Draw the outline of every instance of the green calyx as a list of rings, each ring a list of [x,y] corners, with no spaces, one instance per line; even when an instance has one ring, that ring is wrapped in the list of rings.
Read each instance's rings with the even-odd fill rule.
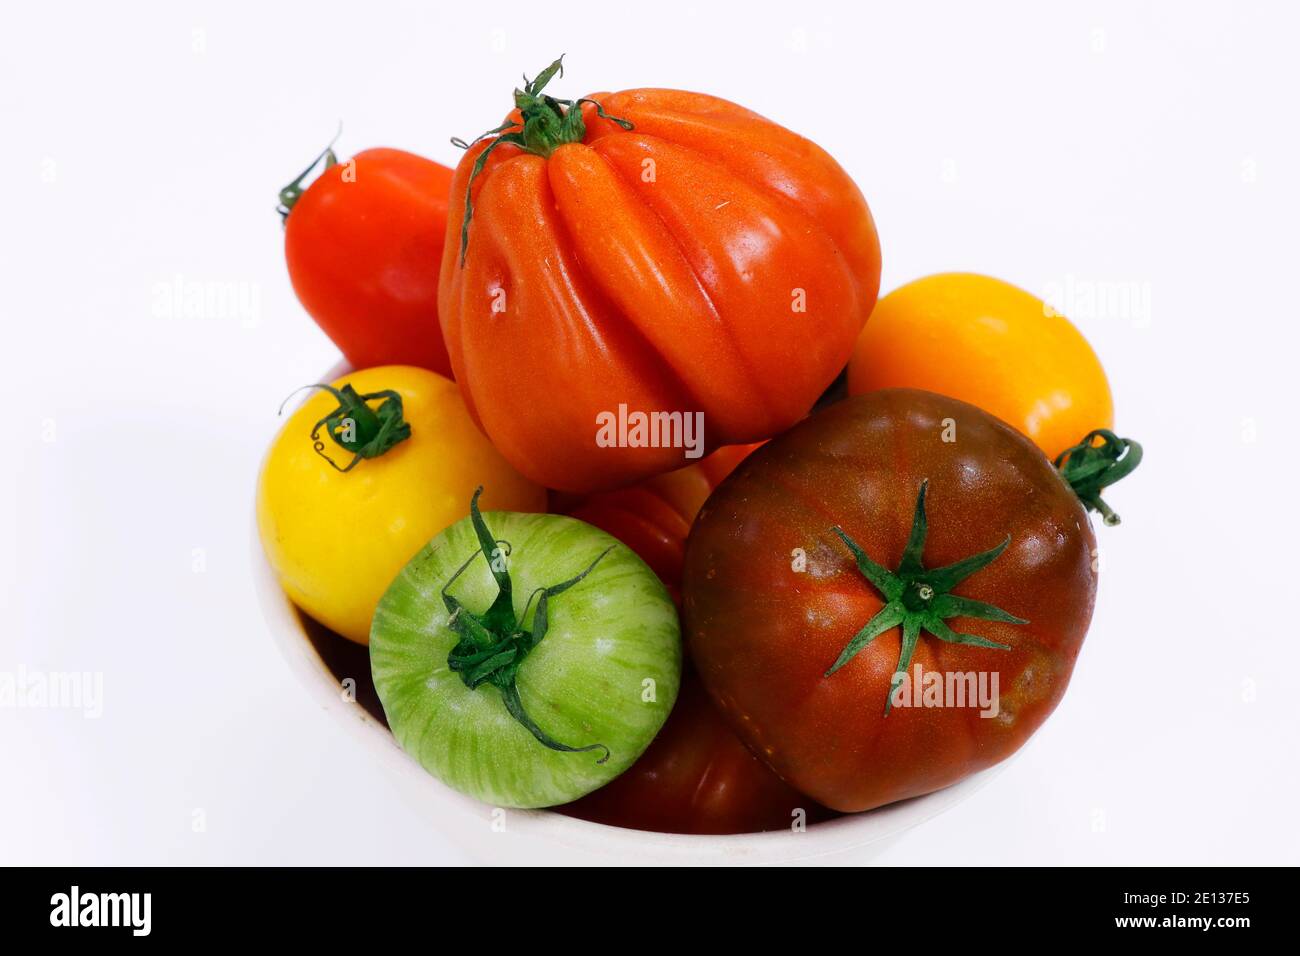
[[[486,683],[498,688],[507,711],[543,745],[555,751],[577,753],[601,750],[605,754],[596,761],[602,765],[611,757],[608,747],[600,743],[579,747],[569,746],[553,739],[528,716],[522,704],[517,685],[518,671],[530,652],[540,644],[548,630],[548,602],[584,579],[612,548],[603,552],[582,572],[561,583],[537,589],[530,595],[522,615],[517,618],[514,611],[512,585],[506,560],[511,552],[509,542],[498,542],[490,533],[478,507],[478,500],[483,490],[480,485],[471,499],[470,516],[480,546],[451,577],[440,591],[449,616],[448,625],[459,639],[447,658],[449,668],[458,673],[467,688],[475,689]],[[497,596],[483,614],[474,614],[448,592],[459,577],[480,554],[487,562],[498,588]],[[530,625],[525,623],[535,598],[537,603]]]
[[[459,148],[466,149],[489,137],[496,137],[477,157],[466,187],[465,206],[461,232],[460,265],[464,265],[468,242],[468,229],[473,216],[472,187],[475,180],[484,169],[489,155],[499,146],[509,143],[523,151],[546,158],[561,145],[581,142],[587,133],[580,105],[591,102],[600,117],[614,122],[625,130],[634,129],[632,122],[607,115],[598,101],[585,98],[574,100],[558,99],[543,93],[544,89],[555,76],[563,76],[562,55],[531,81],[524,75],[524,88],[514,90],[514,102],[521,115],[521,122],[508,121],[468,143],[457,137],[450,141]]]
[[[305,179],[323,162],[322,171],[327,170],[339,162],[333,150],[334,145],[341,134],[341,124],[335,136],[321,153],[291,182],[279,191],[279,203],[275,210],[281,215],[282,225],[287,219],[294,206],[306,190]]]
[[[1061,453],[1055,460],[1054,464],[1088,509],[1099,512],[1107,526],[1115,526],[1121,523],[1120,516],[1111,509],[1101,497],[1102,490],[1126,476],[1138,467],[1142,458],[1142,446],[1135,441],[1120,438],[1107,429],[1097,429],[1085,436],[1082,441]]]
[[[940,568],[928,569],[923,566],[922,557],[927,531],[925,504],[928,481],[923,481],[917,499],[910,535],[898,568],[892,572],[870,558],[856,542],[838,526],[832,528],[853,554],[860,572],[884,596],[885,604],[850,641],[824,676],[830,677],[882,633],[901,625],[903,635],[899,658],[884,711],[887,716],[892,706],[893,689],[907,671],[922,631],[949,643],[1008,650],[1010,646],[973,635],[955,632],[945,622],[950,617],[967,617],[1016,624],[1029,623],[991,604],[949,593],[956,585],[993,562],[1010,544],[1010,536],[996,547]]]
[[[387,390],[361,395],[349,384],[344,384],[340,390],[324,384],[313,384],[302,387],[306,389],[321,389],[330,393],[338,403],[335,409],[315,423],[310,434],[314,450],[339,472],[350,472],[361,460],[377,458],[411,436],[411,427],[403,418],[403,402],[399,392]],[[352,460],[342,468],[324,451],[325,444],[319,433],[323,427],[337,446],[353,455]],[[376,408],[371,408],[368,402],[380,401]]]

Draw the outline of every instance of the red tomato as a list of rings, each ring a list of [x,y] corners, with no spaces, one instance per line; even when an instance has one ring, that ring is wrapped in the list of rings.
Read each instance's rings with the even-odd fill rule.
[[[744,460],[704,505],[688,542],[684,581],[684,612],[690,652],[705,686],[740,737],[791,785],[835,810],[858,811],[939,789],[1002,760],[1019,748],[1055,708],[1064,693],[1092,615],[1096,585],[1093,532],[1079,498],[1029,439],[972,405],[926,392],[892,388],[848,399],[811,417]],[[896,671],[908,675],[901,699],[890,693]],[[933,676],[953,689],[931,699]]]
[[[560,811],[592,821],[633,829],[689,833],[736,833],[789,828],[800,808],[806,823],[824,819],[830,813],[788,786],[748,751],[723,721],[688,666],[674,711],[655,741],[631,769],[606,786]],[[654,570],[678,603],[685,544],[692,521],[711,492],[756,445],[726,446],[692,466],[655,477],[630,488],[597,493],[568,502],[563,511],[607,531],[632,548]]]
[[[633,549],[655,572],[668,589],[675,602],[680,605],[680,587],[687,535],[700,508],[713,490],[756,445],[725,446],[691,466],[651,478],[632,487],[593,494],[571,501],[561,508],[563,512],[605,530]]]
[[[810,824],[834,815],[788,785],[748,751],[719,715],[696,676],[687,668],[672,714],[653,742],[633,766],[603,788],[557,810],[568,815],[607,825],[650,831],[697,834],[725,834],[787,829],[800,820]]]
[[[881,259],[875,227],[862,193],[835,160],[813,143],[742,107],[711,95],[658,89],[636,89],[579,100],[576,110],[541,91],[559,69],[558,62],[516,95],[515,126],[471,144],[454,177],[438,307],[454,370],[472,411],[502,454],[522,472],[545,486],[578,492],[618,487],[683,465],[681,444],[638,441],[633,418],[670,413],[703,414],[706,447],[763,440],[800,420],[844,365],[877,296]],[[600,434],[601,418],[624,412],[631,425],[612,447]]]
[[[303,193],[290,195],[285,226],[285,253],[293,288],[306,309],[356,369],[388,365],[417,365],[450,376],[452,368],[442,339],[437,310],[437,264],[441,258],[446,228],[451,170],[437,163],[402,150],[379,148],[358,153],[351,161],[329,166]]]

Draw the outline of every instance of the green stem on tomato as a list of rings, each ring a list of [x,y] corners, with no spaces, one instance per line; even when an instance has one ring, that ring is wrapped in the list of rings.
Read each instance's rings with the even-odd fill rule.
[[[1107,429],[1096,429],[1088,434],[1077,444],[1058,455],[1054,464],[1087,508],[1099,512],[1107,526],[1120,525],[1121,519],[1101,497],[1102,490],[1130,474],[1141,463],[1143,451],[1139,442],[1117,436]],[[1094,444],[1098,438],[1101,444]]]
[[[331,394],[338,404],[334,409],[314,424],[310,436],[315,451],[338,471],[350,472],[361,460],[377,458],[411,436],[411,426],[404,421],[402,395],[395,390],[384,390],[362,395],[346,382],[341,389],[318,383],[304,386],[292,393],[306,389],[321,389]],[[342,468],[324,451],[325,445],[320,433],[322,426],[337,446],[353,454],[352,461]],[[379,401],[379,406],[372,409],[368,402]]]
[[[306,189],[303,183],[315,168],[324,161],[322,172],[337,164],[338,160],[332,148],[341,134],[342,128],[341,123],[335,136],[330,142],[295,179],[279,191],[279,204],[276,211],[281,215],[282,223],[286,221],[294,206]]]
[[[541,744],[555,751],[573,753],[604,751],[596,763],[604,764],[611,755],[608,747],[599,743],[576,747],[559,742],[547,733],[527,714],[519,694],[517,680],[519,668],[545,636],[549,625],[548,602],[583,580],[612,549],[607,549],[595,558],[587,568],[571,578],[558,584],[536,589],[526,605],[522,616],[515,616],[509,570],[502,556],[510,553],[510,543],[499,541],[492,536],[478,507],[478,500],[483,490],[480,485],[471,499],[470,516],[480,549],[470,556],[442,587],[441,594],[449,616],[448,625],[459,639],[447,658],[448,667],[460,676],[466,687],[474,689],[486,683],[498,688],[507,712]],[[483,614],[474,614],[449,592],[453,584],[480,554],[484,557],[497,585],[497,596]],[[531,625],[525,624],[534,597],[538,599]]]
[[[985,638],[953,631],[945,621],[952,617],[968,617],[1014,624],[1030,623],[991,604],[949,593],[956,585],[996,560],[1010,544],[1010,536],[994,547],[941,568],[926,569],[921,561],[928,530],[925,506],[928,481],[922,481],[915,506],[913,521],[907,544],[897,569],[892,571],[877,563],[838,525],[832,529],[853,554],[859,571],[883,596],[885,604],[851,639],[824,676],[829,678],[881,634],[895,627],[902,626],[902,638],[899,657],[884,710],[886,717],[890,712],[894,690],[905,673],[923,631],[945,642],[996,649],[1009,650],[1009,646]]]
[[[466,186],[460,249],[460,266],[464,266],[468,243],[468,229],[473,216],[472,185],[485,167],[489,155],[501,145],[510,144],[522,151],[546,158],[561,145],[583,141],[586,131],[581,106],[586,103],[593,104],[599,117],[613,122],[628,131],[634,128],[631,122],[607,114],[600,103],[587,97],[576,100],[558,99],[545,94],[543,90],[555,76],[563,76],[563,54],[531,81],[524,75],[524,88],[514,90],[515,107],[520,111],[522,122],[508,121],[468,143],[459,138],[452,138],[452,144],[466,150],[487,137],[495,137],[476,159]]]

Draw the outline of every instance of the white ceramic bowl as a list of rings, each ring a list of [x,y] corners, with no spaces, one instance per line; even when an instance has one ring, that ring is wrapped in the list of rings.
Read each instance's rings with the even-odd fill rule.
[[[998,772],[997,766],[941,791],[878,809],[809,826],[802,832],[785,831],[725,836],[702,836],[654,833],[595,824],[548,811],[499,810],[444,786],[403,751],[379,718],[378,700],[359,693],[355,703],[342,692],[341,679],[368,673],[368,651],[310,622],[285,596],[261,548],[254,519],[252,538],[253,573],[263,615],[270,632],[312,701],[335,718],[340,730],[361,739],[390,776],[396,791],[421,810],[429,824],[480,862],[500,864],[772,864],[802,862],[859,863],[870,861],[892,838],[967,798]],[[329,382],[348,372],[346,365],[334,368],[323,381]],[[358,680],[358,690],[370,692],[369,681]]]

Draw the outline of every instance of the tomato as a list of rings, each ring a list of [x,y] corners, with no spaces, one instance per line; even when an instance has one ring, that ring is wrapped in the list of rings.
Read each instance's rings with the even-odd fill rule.
[[[651,478],[632,487],[583,496],[563,507],[563,512],[605,530],[633,549],[655,572],[668,589],[675,603],[680,603],[680,586],[686,539],[698,511],[714,488],[757,445],[725,446],[693,465]]]
[[[729,834],[788,829],[828,818],[832,814],[785,783],[747,749],[721,717],[698,679],[687,669],[676,705],[663,729],[635,765],[606,786],[559,810],[566,814],[602,824],[649,831],[697,834]]]
[[[366,644],[374,609],[394,576],[429,539],[467,514],[468,497],[479,483],[490,483],[489,502],[503,508],[544,511],[546,491],[521,477],[500,457],[470,419],[454,383],[428,370],[390,365],[351,373],[332,384],[337,391],[350,385],[355,396],[375,396],[353,411],[357,439],[374,438],[371,457],[361,457],[338,441],[347,437],[340,421],[321,421],[341,406],[335,394],[322,390],[308,398],[282,427],[263,461],[257,489],[257,521],[264,550],[286,593],[306,613],[343,636]],[[381,435],[384,423],[367,420],[391,413],[393,393],[400,399],[400,424]]]
[[[685,566],[684,609],[689,650],[710,695],[742,739],[792,786],[836,811],[860,811],[941,788],[1009,757],[1061,701],[1090,621],[1095,595],[1094,538],[1086,512],[1068,484],[1028,438],[974,406],[933,393],[899,389],[878,391],[831,406],[751,454],[709,498],[690,535]]]
[[[891,387],[909,387],[932,391],[974,404],[1020,430],[1053,459],[1093,429],[1110,429],[1113,424],[1112,398],[1105,372],[1092,348],[1071,322],[1031,294],[1005,282],[987,276],[964,273],[930,275],[903,286],[882,298],[861,334],[849,366],[849,393],[855,395]]]
[[[828,812],[787,785],[748,751],[722,719],[689,669],[684,675],[681,694],[663,730],[634,766],[611,783],[562,810],[568,814],[604,824],[651,831],[720,834],[786,829],[796,821],[813,822],[824,818]],[[713,489],[756,445],[724,447],[692,466],[651,478],[630,488],[592,494],[569,504],[565,512],[611,533],[645,559],[678,603],[686,538],[696,514]]]
[[[400,364],[421,366],[450,376],[451,367],[439,326],[437,308],[437,264],[441,257],[446,227],[451,171],[440,164],[405,151],[383,148],[362,151],[345,164],[330,164],[332,152],[327,151],[327,169],[303,192],[298,180],[281,194],[285,218],[285,254],[292,285],[302,304],[355,368]]]
[[[576,493],[613,488],[682,466],[686,428],[703,418],[703,449],[764,439],[799,421],[841,369],[876,299],[881,258],[873,219],[860,191],[840,166],[815,144],[741,107],[705,94],[639,88],[567,103],[541,92],[559,69],[558,61],[517,95],[513,126],[473,143],[455,172],[441,275],[438,309],[452,364],[472,412],[507,460],[539,483]]]
[[[437,536],[407,564],[380,601],[370,639],[372,675],[392,731],[401,746],[444,784],[501,807],[542,807],[570,801],[608,783],[636,761],[666,720],[679,690],[682,644],[676,611],[661,583],[632,551],[601,530],[565,516],[478,511],[476,491],[470,516]]]

